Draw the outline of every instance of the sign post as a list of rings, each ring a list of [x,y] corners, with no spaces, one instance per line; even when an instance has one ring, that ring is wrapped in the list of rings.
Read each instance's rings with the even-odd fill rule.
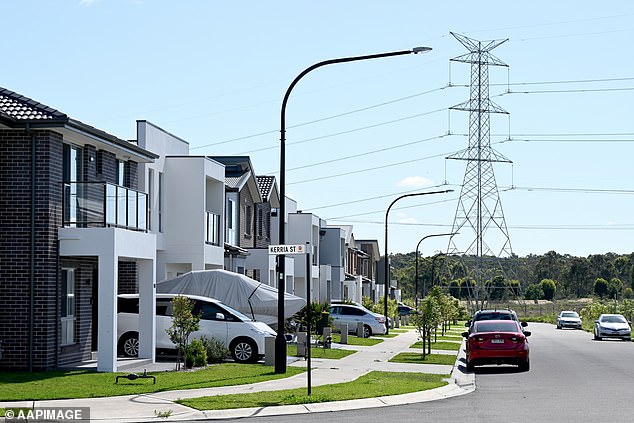
[[[275,346],[275,373],[286,373],[286,343],[284,335],[284,305],[285,287],[283,271],[280,270],[280,278],[278,286],[278,328]],[[276,255],[278,260],[278,269],[283,269],[284,265],[285,255],[296,254],[305,254],[306,250],[305,245],[290,245],[283,244],[279,245],[269,245],[269,255]]]

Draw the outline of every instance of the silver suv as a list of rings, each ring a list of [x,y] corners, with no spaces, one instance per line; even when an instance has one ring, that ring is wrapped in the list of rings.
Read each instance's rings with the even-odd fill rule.
[[[348,324],[348,333],[356,333],[358,321],[363,323],[364,337],[368,337],[374,334],[386,334],[385,318],[383,315],[373,312],[362,306],[350,304],[334,303],[330,309],[330,315],[334,320],[334,325],[336,329],[341,330],[342,324]]]

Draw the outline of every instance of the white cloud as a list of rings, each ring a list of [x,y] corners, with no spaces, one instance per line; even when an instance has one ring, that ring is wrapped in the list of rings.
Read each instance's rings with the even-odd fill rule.
[[[410,216],[406,213],[402,212],[399,212],[396,217],[396,222],[404,224],[413,224],[417,223],[417,222],[416,218]]]
[[[433,181],[421,176],[408,176],[397,183],[397,186],[401,187],[405,187],[420,188],[429,186],[433,185]]]

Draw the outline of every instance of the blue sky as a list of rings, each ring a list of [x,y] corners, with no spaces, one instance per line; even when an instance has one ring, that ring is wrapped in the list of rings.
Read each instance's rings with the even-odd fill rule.
[[[479,40],[510,39],[493,53],[510,67],[489,68],[491,98],[510,115],[491,115],[491,144],[514,164],[495,164],[495,173],[513,250],[517,255],[542,254],[550,250],[573,255],[634,252],[633,120],[634,72],[631,41],[634,37],[634,3],[622,1],[444,2],[402,1],[202,1],[62,0],[54,2],[27,0],[3,3],[4,60],[0,86],[16,91],[126,140],[135,137],[135,119],[145,119],[190,142],[192,155],[250,155],[257,174],[276,174],[279,170],[279,118],[281,99],[290,82],[305,68],[321,60],[430,46],[431,53],[335,65],[317,70],[305,77],[292,92],[287,111],[287,192],[305,212],[311,211],[333,224],[353,224],[356,238],[379,240],[382,251],[385,209],[398,194],[453,188],[453,193],[401,199],[390,212],[389,252],[411,252],[423,236],[451,231],[466,163],[444,158],[467,146],[468,114],[448,108],[468,99],[469,65],[448,61],[467,50],[449,34],[453,31]],[[437,236],[420,244],[423,256],[446,250],[447,240]]]

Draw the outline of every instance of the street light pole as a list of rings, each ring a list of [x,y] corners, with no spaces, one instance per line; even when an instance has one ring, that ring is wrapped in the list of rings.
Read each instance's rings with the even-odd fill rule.
[[[414,294],[415,306],[418,307],[418,277],[419,271],[418,273],[419,267],[418,263],[419,255],[419,247],[423,240],[433,237],[446,236],[452,236],[458,234],[458,231],[453,233],[448,233],[436,234],[428,235],[422,238],[417,244],[415,254],[415,285]]]
[[[431,275],[431,283],[432,289],[435,285],[434,283],[435,279],[435,263],[439,256],[446,256],[446,254],[441,252],[439,252],[432,258]],[[423,286],[423,296],[425,292],[425,283]]]
[[[388,246],[388,219],[389,213],[393,205],[399,200],[403,198],[417,196],[454,192],[450,188],[449,190],[414,193],[401,195],[391,202],[386,211],[385,218],[385,227],[384,240],[385,248],[384,252],[385,256],[384,263],[385,268],[384,269],[384,313],[386,320],[386,334],[389,334],[389,326],[388,305],[389,283],[390,273],[389,269]]]
[[[283,98],[281,109],[280,144],[280,206],[278,215],[279,225],[279,238],[278,243],[285,244],[285,174],[286,106],[292,90],[295,86],[305,75],[314,70],[323,66],[340,63],[373,59],[403,55],[423,53],[433,50],[429,47],[415,47],[410,50],[406,50],[359,56],[347,57],[328,60],[317,63],[307,68],[298,75],[290,84]],[[277,255],[278,282],[278,327],[275,344],[275,373],[286,373],[286,341],[284,335],[284,304],[285,282],[285,255]]]

